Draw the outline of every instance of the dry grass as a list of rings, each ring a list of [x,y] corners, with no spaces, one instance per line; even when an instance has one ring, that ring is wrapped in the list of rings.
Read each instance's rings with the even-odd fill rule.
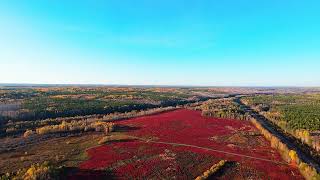
[[[118,134],[114,134],[107,136],[104,137],[99,140],[98,144],[104,144],[108,142],[121,141],[128,141],[136,139],[135,137],[119,133]]]
[[[56,165],[64,165],[68,167],[77,167],[79,163],[87,158],[86,149],[98,145],[98,141],[104,135],[101,133],[87,133],[80,136],[64,137],[50,139],[42,142],[36,143],[8,152],[0,153],[0,174],[8,172],[14,172],[18,170],[23,168],[30,167],[32,164],[41,163],[45,161],[49,161]]]
[[[214,164],[211,168],[206,171],[201,175],[195,178],[197,180],[203,180],[207,179],[222,168],[225,164],[228,161],[222,160],[220,161],[216,164]]]

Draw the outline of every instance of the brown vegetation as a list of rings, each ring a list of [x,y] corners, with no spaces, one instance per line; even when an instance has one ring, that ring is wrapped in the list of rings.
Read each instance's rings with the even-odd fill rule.
[[[25,130],[27,131],[23,134],[23,138],[24,136],[25,138],[30,137],[30,136],[35,134],[36,133],[32,130]]]
[[[122,134],[114,134],[116,135],[112,135],[106,136],[102,138],[98,141],[98,144],[104,144],[108,142],[117,141],[125,141],[137,139],[135,137]]]
[[[36,136],[29,138],[18,137],[14,139],[10,139],[10,143],[3,139],[0,139],[0,145],[8,144],[0,147],[1,154],[0,152],[0,176],[6,173],[16,173],[19,169],[23,169],[29,167],[33,164],[41,163],[45,161],[49,161],[55,166],[64,166],[70,168],[74,168],[78,167],[79,163],[87,159],[86,149],[93,147],[98,145],[98,141],[104,136],[102,133],[91,132],[91,133],[69,135],[67,136],[61,136],[58,134],[54,134],[43,136]]]
[[[39,128],[36,129],[37,134],[41,134],[39,135],[51,133],[68,132],[85,132],[90,131],[105,132],[107,135],[110,131],[111,133],[114,129],[114,123],[104,122],[99,121],[90,123],[84,120],[82,121],[71,121],[70,123],[63,121],[61,124],[57,125],[50,125]]]
[[[12,179],[21,180],[19,179],[28,180],[44,180],[57,179],[61,170],[62,170],[62,166],[58,168],[51,165],[47,162],[45,162],[41,164],[34,164],[30,166],[32,167],[21,169],[15,173],[7,173],[4,175],[0,177],[1,180],[7,180]]]

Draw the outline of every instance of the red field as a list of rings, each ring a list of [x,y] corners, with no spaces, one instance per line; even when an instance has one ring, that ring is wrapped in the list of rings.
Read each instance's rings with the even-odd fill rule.
[[[84,178],[88,175],[98,175],[108,173],[110,177],[129,179],[135,178],[172,179],[193,179],[222,159],[230,161],[225,168],[214,177],[218,179],[303,179],[297,168],[289,166],[282,160],[280,156],[250,123],[246,121],[242,121],[225,119],[218,119],[202,117],[200,112],[191,110],[182,109],[160,114],[130,119],[118,122],[119,130],[123,134],[137,137],[143,139],[135,140],[126,140],[109,142],[105,145],[93,148],[87,151],[89,159],[80,165],[81,172],[72,177],[73,179]]]

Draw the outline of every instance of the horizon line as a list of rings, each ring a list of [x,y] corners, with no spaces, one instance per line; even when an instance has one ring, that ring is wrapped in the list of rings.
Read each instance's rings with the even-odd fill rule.
[[[142,86],[149,87],[183,87],[204,88],[222,88],[226,87],[247,88],[320,88],[320,86],[313,86],[285,85],[175,85],[161,84],[157,85],[153,84],[115,84],[95,83],[0,83],[0,87],[31,87],[36,86],[34,87],[41,86],[53,86],[51,87],[58,86],[94,86],[98,87],[109,86],[136,87],[144,87]]]

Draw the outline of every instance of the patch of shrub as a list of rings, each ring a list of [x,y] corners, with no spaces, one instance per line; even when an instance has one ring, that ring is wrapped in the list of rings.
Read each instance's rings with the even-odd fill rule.
[[[201,175],[195,178],[195,180],[204,180],[208,178],[219,170],[224,166],[227,161],[226,160],[222,160],[220,161],[216,164],[214,164],[211,168],[206,171]]]
[[[132,140],[136,138],[131,136],[120,134],[122,135],[117,134],[119,135],[114,135],[106,136],[102,138],[98,141],[98,144],[104,144],[111,141],[117,141]]]
[[[30,136],[35,134],[36,133],[32,130],[26,130],[24,134],[23,135],[24,138],[30,137]]]
[[[34,164],[32,165],[28,168],[18,170],[18,172],[14,173],[7,173],[4,175],[0,177],[1,180],[7,180],[11,179],[22,180],[48,180],[59,179],[60,173],[61,173],[63,168],[61,167],[55,167],[48,162],[45,162],[41,164]]]
[[[81,120],[83,121],[71,121],[70,123],[63,121],[61,124],[57,125],[50,125],[42,127],[36,129],[37,134],[41,134],[39,135],[52,133],[69,132],[77,132],[94,131],[105,132],[107,135],[110,131],[111,133],[114,129],[114,123],[108,122],[102,122],[100,121],[89,123],[85,120]]]

